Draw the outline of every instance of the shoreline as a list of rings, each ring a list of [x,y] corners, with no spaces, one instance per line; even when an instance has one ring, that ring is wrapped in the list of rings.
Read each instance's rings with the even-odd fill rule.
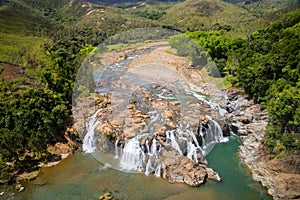
[[[292,154],[292,153],[284,155],[282,158],[271,158],[271,156],[264,148],[262,142],[266,132],[266,126],[268,122],[268,114],[266,111],[262,111],[259,104],[255,104],[252,100],[248,100],[246,95],[242,95],[238,92],[230,96],[237,100],[231,102],[230,106],[237,109],[230,113],[228,117],[231,121],[231,127],[241,140],[241,145],[238,151],[241,160],[249,169],[252,175],[252,179],[258,182],[267,189],[268,193],[276,200],[289,199],[300,199],[300,152]]]

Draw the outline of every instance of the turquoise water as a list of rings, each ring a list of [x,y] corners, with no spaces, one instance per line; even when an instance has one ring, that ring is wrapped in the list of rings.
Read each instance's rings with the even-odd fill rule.
[[[227,143],[216,144],[214,148],[207,157],[209,164],[213,169],[219,173],[223,180],[223,182],[213,184],[214,189],[218,192],[218,199],[241,199],[245,200],[262,199],[266,200],[269,199],[273,199],[268,195],[266,194],[266,190],[258,183],[252,180],[250,171],[246,167],[237,155],[237,151],[240,144],[237,137],[234,137]],[[212,187],[212,185],[205,185],[204,187]]]
[[[121,172],[107,167],[90,155],[79,152],[71,156],[55,167],[43,169],[39,178],[29,183],[25,184],[26,190],[22,193],[16,195],[13,199],[44,200],[92,199],[96,199],[105,192],[110,192],[116,197],[120,199],[129,199],[156,200],[164,199],[169,200],[190,199],[202,199],[215,200],[220,199],[241,200],[272,199],[266,193],[265,189],[257,183],[252,181],[250,173],[241,162],[238,157],[236,152],[240,143],[237,138],[231,138],[229,142],[220,144],[216,144],[214,148],[207,157],[211,167],[218,171],[223,179],[222,183],[211,181],[199,187],[190,187],[184,184],[177,183],[171,184],[161,178],[158,178],[153,175],[135,174]]]

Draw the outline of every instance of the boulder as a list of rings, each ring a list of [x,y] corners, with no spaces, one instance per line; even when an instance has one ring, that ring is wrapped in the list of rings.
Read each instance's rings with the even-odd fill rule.
[[[213,169],[206,168],[185,157],[181,155],[175,151],[163,151],[162,156],[163,156],[162,163],[162,172],[163,178],[167,179],[168,181],[172,183],[177,182],[182,182],[187,184],[191,186],[198,186],[204,183],[205,183],[208,178],[213,179],[219,181],[221,180],[217,173],[212,170]]]

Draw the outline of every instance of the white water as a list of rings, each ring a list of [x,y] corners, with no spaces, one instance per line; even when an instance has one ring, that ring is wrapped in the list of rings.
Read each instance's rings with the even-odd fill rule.
[[[188,158],[195,161],[197,163],[198,163],[197,154],[197,147],[195,147],[193,143],[190,141],[189,141],[187,145],[188,155],[187,153],[187,158]]]
[[[156,177],[160,177],[161,175],[161,164],[159,163],[156,168],[154,174]]]
[[[150,140],[152,133],[145,133],[147,134],[137,136],[125,142],[124,148],[118,146],[121,139],[118,135],[114,144],[115,150],[115,158],[120,160],[119,161],[120,168],[125,171],[144,172],[146,175],[153,174],[158,177],[161,176],[161,167],[160,154],[162,147],[155,137]],[[228,141],[228,138],[224,137],[220,125],[214,120],[210,116],[206,116],[210,121],[206,128],[201,126],[198,134],[201,136],[202,141],[202,145],[200,145],[198,139],[188,123],[185,129],[182,128],[182,124],[178,124],[176,129],[166,131],[166,142],[175,150],[183,156],[183,151],[178,142],[186,142],[186,146],[187,150],[186,157],[198,163],[198,159],[203,155],[207,155],[215,143]],[[94,129],[98,126],[97,115],[101,110],[100,109],[87,119],[86,126],[87,132],[83,140],[83,151],[87,153],[91,153],[95,151],[96,147],[95,143],[96,142]],[[150,123],[155,122],[159,120],[158,113],[152,110],[152,119]],[[144,145],[141,145],[141,140],[146,137],[148,137],[146,140]],[[189,135],[183,134],[185,131]]]
[[[143,172],[147,175],[151,174],[155,174],[155,176],[161,176],[161,159],[160,155],[162,147],[153,134],[154,130],[154,123],[164,124],[165,122],[156,109],[151,108],[148,113],[151,120],[149,124],[148,124],[150,132],[143,135],[139,135],[129,140],[125,141],[124,148],[117,145],[123,139],[117,135],[114,145],[116,161],[119,161],[119,167],[125,171],[134,171]],[[186,157],[198,163],[202,155],[207,155],[213,147],[215,143],[228,141],[228,138],[224,138],[220,125],[215,121],[211,117],[207,116],[211,122],[205,128],[201,126],[198,134],[193,130],[188,123],[183,126],[183,122],[177,124],[177,129],[166,130],[166,143],[180,154],[184,156],[183,151]],[[89,118],[86,126],[88,130],[83,142],[83,150],[88,153],[92,152],[96,149],[95,144],[95,138],[94,129],[99,123],[96,116],[100,110]],[[219,112],[220,116],[225,116],[226,110],[222,109],[218,104],[211,102],[191,88],[189,88],[188,94],[208,105]],[[171,100],[175,98],[174,95],[170,95],[167,90],[162,90],[161,94],[155,94],[162,99],[166,99]],[[141,145],[141,140],[146,139],[145,144]],[[201,137],[202,144],[197,140]],[[195,111],[195,112],[199,113],[199,111]]]
[[[223,134],[222,130],[220,126],[216,121],[212,119],[211,121],[214,123],[214,129],[216,130],[212,131],[216,134],[217,142],[228,142],[229,138],[228,140],[228,137],[224,137]]]
[[[135,137],[131,139],[126,141],[123,151],[122,158],[121,156],[120,164],[121,168],[127,171],[142,171],[143,167],[143,161],[144,153],[141,148],[140,145],[140,143],[137,137]]]
[[[115,158],[118,158],[119,156],[119,150],[118,145],[120,138],[117,134],[116,139],[117,137],[115,144]]]
[[[217,110],[220,115],[220,116],[224,117],[227,112],[225,109],[221,108],[221,106],[219,104],[209,101],[205,98],[205,96],[199,94],[195,91],[192,91],[192,95],[198,99],[199,100],[210,106],[212,109]]]
[[[147,133],[143,135],[139,135],[129,140],[127,140],[123,149],[119,155],[120,161],[120,166],[122,170],[127,171],[131,171],[144,172],[146,175],[153,174],[156,176],[161,176],[161,167],[160,154],[162,147],[161,145],[154,136],[150,141],[152,134]],[[200,145],[198,140],[195,134],[190,126],[188,124],[185,130],[182,129],[182,126],[178,125],[176,129],[166,131],[166,143],[170,144],[172,148],[182,155],[183,155],[183,150],[180,146],[178,142],[181,141],[186,143],[187,152],[186,157],[199,163],[198,159],[202,157],[202,155],[207,155],[213,147],[215,143],[228,141],[228,138],[224,137],[223,136],[222,130],[219,124],[208,116],[211,124],[208,124],[206,128],[200,127],[199,135],[202,139],[202,145]],[[147,137],[143,146],[141,143],[141,140],[145,139]],[[187,135],[182,134],[184,131],[190,134]],[[115,146],[116,150],[119,147]]]
[[[177,141],[176,140],[175,136],[174,134],[175,130],[167,130],[166,132],[166,136],[167,140],[170,140],[171,142],[171,146],[178,152],[182,155],[183,154]]]
[[[86,124],[86,128],[87,132],[83,140],[83,144],[82,147],[84,152],[86,153],[90,153],[94,152],[96,148],[95,141],[95,133],[94,131],[97,126],[98,126],[99,122],[98,120],[97,122],[97,114],[103,109],[98,109],[93,115],[88,118]]]

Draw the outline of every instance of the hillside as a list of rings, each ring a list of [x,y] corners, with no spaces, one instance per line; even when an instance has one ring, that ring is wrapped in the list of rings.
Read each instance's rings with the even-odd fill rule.
[[[21,3],[17,1],[10,1],[8,2],[1,2],[0,15],[0,61],[5,61],[17,64],[26,64],[26,57],[28,57],[30,52],[35,53],[40,51],[40,45],[47,41],[46,33],[53,28],[53,23],[49,20],[45,18],[39,13],[34,10],[30,9],[26,4]]]
[[[133,18],[117,8],[112,8],[95,5],[81,1],[29,1],[14,0],[10,1],[1,1],[0,14],[0,108],[1,119],[0,124],[0,156],[1,180],[14,180],[19,173],[35,170],[41,162],[48,162],[60,156],[61,150],[49,148],[57,143],[65,143],[69,140],[69,145],[76,149],[76,144],[65,137],[72,137],[74,141],[79,139],[75,132],[65,132],[71,123],[71,101],[76,72],[84,58],[95,46],[109,36],[130,28],[143,25],[145,19],[134,19],[130,25],[125,23]]]
[[[242,3],[234,4],[218,0],[188,0],[176,4],[165,12],[167,13],[161,19],[164,24],[165,24],[183,31],[206,30],[214,29],[215,30],[223,29],[231,31],[228,35],[244,37],[259,28],[267,25],[272,21],[278,19],[276,13],[279,15],[294,9],[297,7],[293,2],[288,0],[282,1],[265,0],[247,4]]]

